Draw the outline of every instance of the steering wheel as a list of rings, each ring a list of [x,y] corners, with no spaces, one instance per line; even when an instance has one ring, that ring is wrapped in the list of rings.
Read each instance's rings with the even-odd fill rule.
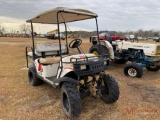
[[[69,44],[69,47],[72,48],[76,48],[81,45],[82,41],[81,39],[74,39],[76,40],[72,40]]]

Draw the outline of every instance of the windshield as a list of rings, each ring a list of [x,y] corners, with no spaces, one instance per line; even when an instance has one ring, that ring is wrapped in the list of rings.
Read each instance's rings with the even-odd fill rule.
[[[115,34],[117,33],[113,32],[110,32],[110,36],[117,36]]]
[[[102,33],[98,36],[105,36],[106,34],[107,33]]]

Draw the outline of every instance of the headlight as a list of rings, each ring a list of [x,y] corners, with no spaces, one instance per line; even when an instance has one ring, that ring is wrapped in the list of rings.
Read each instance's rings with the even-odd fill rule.
[[[80,68],[80,70],[85,70],[86,69],[86,65],[81,65]]]

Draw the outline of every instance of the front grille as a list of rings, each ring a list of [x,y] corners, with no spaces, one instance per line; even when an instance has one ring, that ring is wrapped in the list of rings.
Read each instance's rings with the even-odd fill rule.
[[[104,63],[104,61],[102,60],[95,62],[91,61],[93,62],[87,62],[86,64],[82,63],[84,64],[76,64],[78,63],[74,64],[74,70],[77,75],[77,76],[88,75],[95,73],[98,73],[104,71],[106,69]],[[81,66],[84,65],[86,66],[86,69],[81,70]]]
[[[104,64],[100,63],[102,64],[90,65],[90,68],[93,70],[103,69],[104,68]]]

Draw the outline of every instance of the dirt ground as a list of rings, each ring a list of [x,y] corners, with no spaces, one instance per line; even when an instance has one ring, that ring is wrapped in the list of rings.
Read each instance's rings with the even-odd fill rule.
[[[31,38],[6,38],[0,37],[0,120],[61,120],[65,120],[67,119],[63,112],[61,108],[60,97],[60,89],[55,89],[50,86],[46,84],[36,87],[30,86],[28,81],[25,56],[25,46],[31,46]],[[111,75],[117,79],[120,89],[120,95],[119,100],[115,103],[110,105],[106,104],[100,99],[94,99],[90,97],[85,98],[82,102],[82,113],[78,120],[143,120],[159,120],[160,118],[160,71],[156,72],[147,71],[144,67],[144,74],[142,78],[135,78],[127,77],[123,75],[123,69],[125,65],[120,65],[112,63],[109,69],[105,72]],[[84,40],[81,47],[85,53],[88,51],[91,45],[88,40]],[[38,38],[42,41],[47,39],[42,38]]]

